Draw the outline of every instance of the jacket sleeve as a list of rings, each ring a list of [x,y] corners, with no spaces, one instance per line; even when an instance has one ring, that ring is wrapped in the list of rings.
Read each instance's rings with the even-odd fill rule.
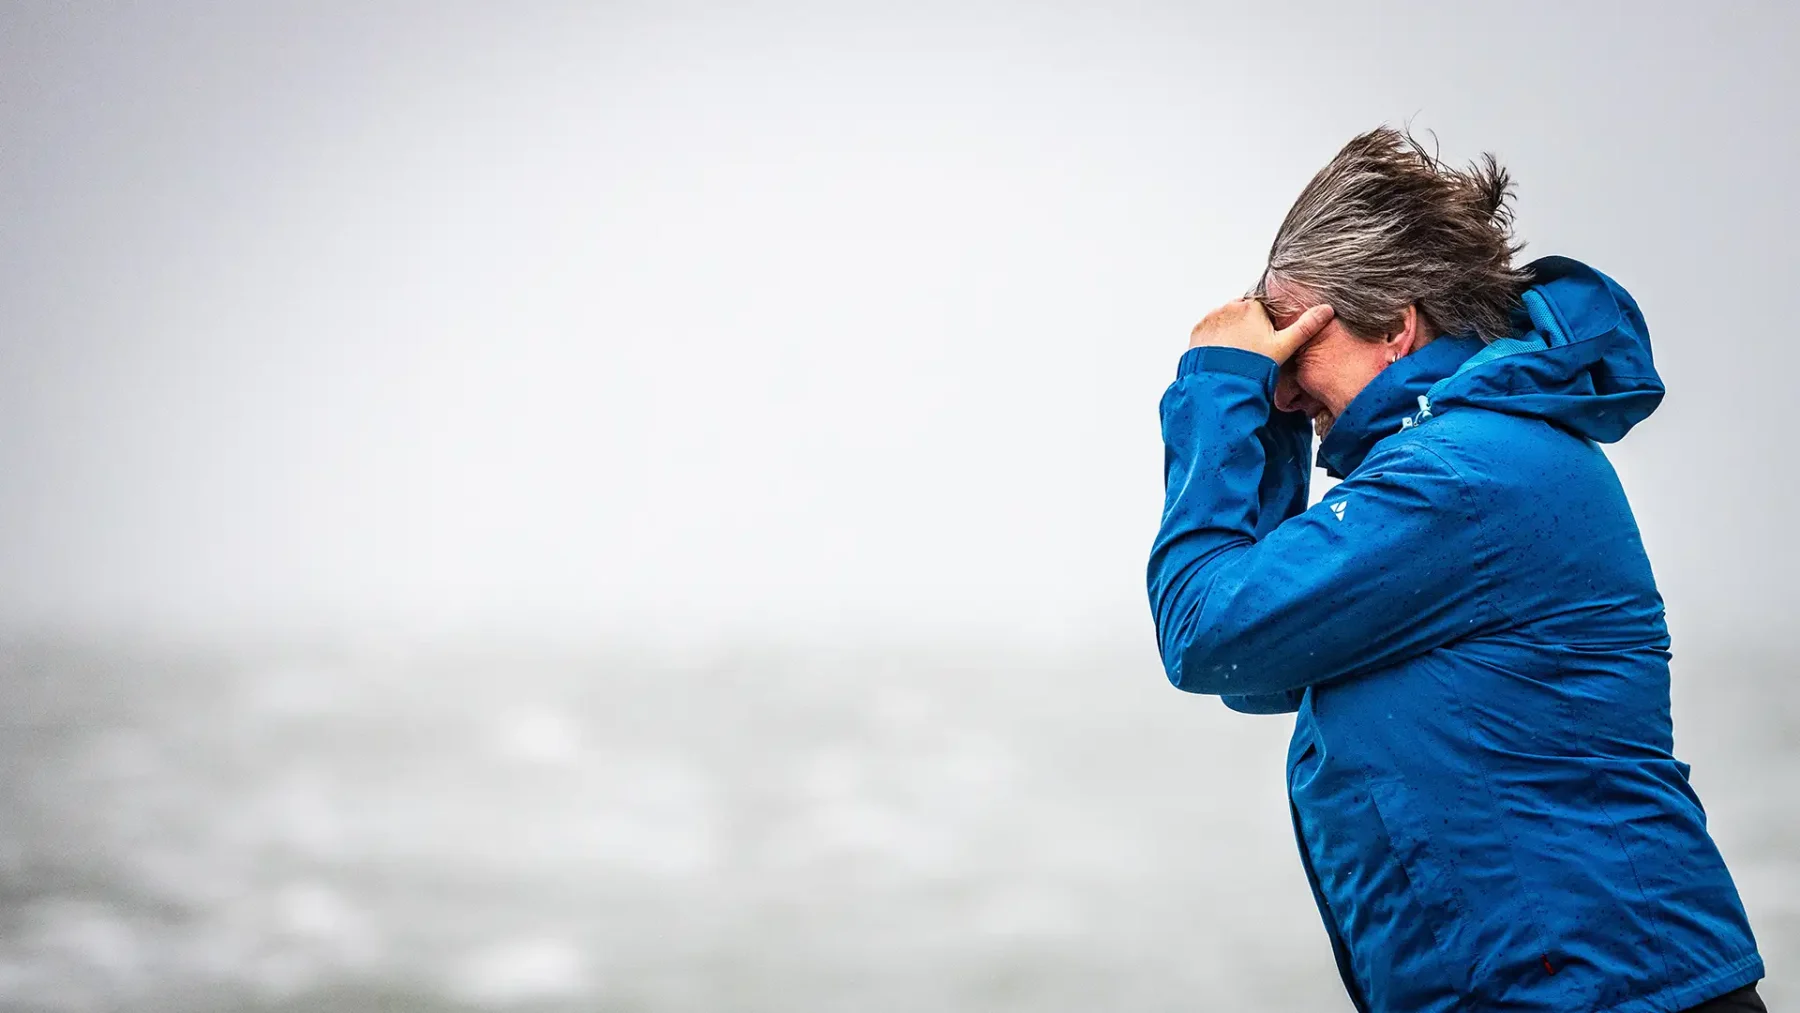
[[[1276,366],[1265,357],[1235,348],[1189,349],[1162,403],[1166,505],[1149,564],[1148,585],[1164,667],[1172,683],[1183,690],[1225,696],[1236,709],[1264,712],[1285,708],[1307,686],[1396,663],[1481,629],[1496,614],[1484,607],[1483,552],[1462,479],[1442,458],[1415,440],[1388,441],[1317,506],[1292,514],[1293,499],[1266,503],[1268,454],[1280,440],[1267,433]]]
[[[1264,462],[1259,483],[1255,535],[1259,539],[1268,535],[1282,522],[1300,513],[1306,508],[1312,464],[1312,428],[1310,419],[1300,413],[1275,410],[1271,407],[1266,424],[1255,431]],[[1293,713],[1301,704],[1304,690],[1291,690],[1272,694],[1223,694],[1221,700],[1228,708],[1248,714]]]

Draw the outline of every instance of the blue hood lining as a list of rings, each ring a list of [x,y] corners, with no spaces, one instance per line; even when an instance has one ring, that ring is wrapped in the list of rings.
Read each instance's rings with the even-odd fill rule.
[[[1421,411],[1429,415],[1429,402],[1436,399],[1449,384],[1463,374],[1488,363],[1507,356],[1542,351],[1569,344],[1571,340],[1548,301],[1536,288],[1524,290],[1522,297],[1534,330],[1523,335],[1514,335],[1494,340],[1464,362],[1456,371],[1431,385],[1421,404]]]

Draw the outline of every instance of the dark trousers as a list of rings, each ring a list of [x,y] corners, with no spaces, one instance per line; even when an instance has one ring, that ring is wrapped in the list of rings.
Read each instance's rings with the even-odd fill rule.
[[[1758,995],[1755,983],[1718,997],[1689,1009],[1684,1013],[1767,1013],[1767,1008]]]

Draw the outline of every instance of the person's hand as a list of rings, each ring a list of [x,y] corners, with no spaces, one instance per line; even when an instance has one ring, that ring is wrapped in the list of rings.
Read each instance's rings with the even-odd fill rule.
[[[1333,309],[1327,305],[1315,306],[1305,311],[1292,325],[1279,331],[1275,330],[1261,302],[1250,299],[1239,299],[1225,304],[1208,314],[1190,333],[1190,347],[1209,346],[1235,347],[1267,356],[1279,365],[1285,363],[1294,352],[1321,331],[1333,317]]]

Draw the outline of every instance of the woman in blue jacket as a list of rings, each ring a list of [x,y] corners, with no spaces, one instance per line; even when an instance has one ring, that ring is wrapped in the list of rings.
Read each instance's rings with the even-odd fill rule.
[[[1162,656],[1171,683],[1249,713],[1297,712],[1286,775],[1300,852],[1353,1003],[1365,1013],[1466,1010],[1644,1013],[1765,1009],[1754,990],[1764,971],[1745,913],[1672,742],[1664,609],[1625,493],[1598,444],[1619,441],[1663,396],[1639,307],[1614,280],[1574,260],[1552,257],[1515,269],[1507,176],[1491,158],[1463,172],[1445,166],[1405,135],[1385,128],[1356,138],[1310,182],[1281,226],[1256,293],[1210,314],[1197,328],[1162,404],[1167,501],[1147,574]],[[1321,439],[1317,461],[1342,482],[1308,510],[1309,422]]]

